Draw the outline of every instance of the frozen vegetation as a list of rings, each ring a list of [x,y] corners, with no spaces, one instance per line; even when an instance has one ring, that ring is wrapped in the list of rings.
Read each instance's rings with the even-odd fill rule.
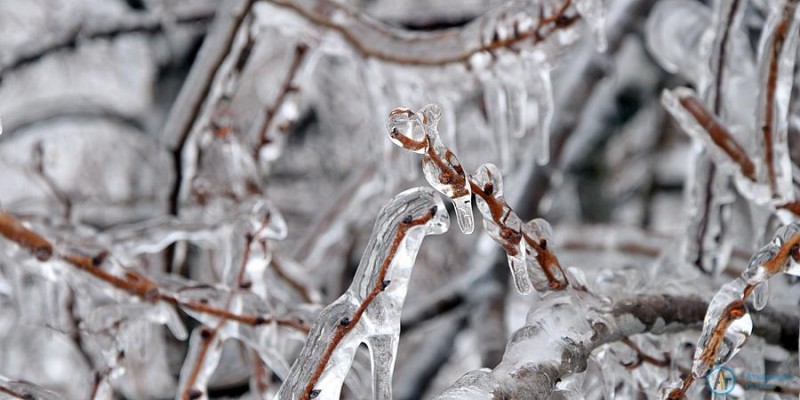
[[[793,289],[800,272],[800,107],[796,94],[800,1],[783,0],[0,0],[0,398],[18,399],[502,399],[787,399],[800,397],[798,342],[800,292]]]

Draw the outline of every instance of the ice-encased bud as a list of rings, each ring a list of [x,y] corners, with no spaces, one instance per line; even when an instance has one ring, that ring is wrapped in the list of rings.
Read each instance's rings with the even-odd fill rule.
[[[440,106],[432,104],[424,107],[420,113],[423,117],[423,125],[427,142],[430,146],[422,160],[422,167],[425,178],[432,187],[452,200],[460,230],[467,235],[474,231],[474,220],[471,202],[471,189],[465,173],[460,162],[453,152],[443,144],[439,136],[437,126],[441,116]]]
[[[795,223],[788,224],[778,229],[773,242],[782,247],[786,244],[794,242],[794,243],[789,249],[789,253],[785,264],[782,268],[782,271],[787,274],[795,276],[800,276],[800,235],[800,222],[793,222]]]
[[[487,163],[480,166],[472,176],[472,178],[483,191],[486,194],[499,200],[503,200],[503,184],[502,175],[499,169],[495,164]],[[478,208],[485,215],[491,215],[485,203],[479,203]]]
[[[428,144],[422,121],[420,116],[412,110],[405,108],[396,108],[391,112],[387,123],[387,127],[390,139],[393,143],[401,147],[415,152],[423,155],[427,150]]]

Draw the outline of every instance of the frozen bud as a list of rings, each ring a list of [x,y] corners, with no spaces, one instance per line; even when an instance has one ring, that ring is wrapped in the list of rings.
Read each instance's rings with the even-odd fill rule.
[[[391,112],[387,123],[387,127],[390,139],[393,143],[408,150],[410,150],[423,155],[427,150],[428,144],[422,122],[418,114],[409,109],[403,108],[396,108]]]

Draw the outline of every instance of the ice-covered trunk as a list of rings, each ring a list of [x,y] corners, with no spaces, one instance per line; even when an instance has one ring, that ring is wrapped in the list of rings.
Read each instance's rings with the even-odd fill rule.
[[[375,225],[372,237],[359,264],[353,283],[343,295],[323,310],[310,332],[306,342],[276,398],[281,400],[296,399],[339,399],[342,385],[351,365],[358,346],[364,342],[369,347],[372,359],[374,398],[391,399],[391,382],[400,328],[400,317],[412,268],[422,240],[426,235],[444,233],[449,227],[449,217],[441,199],[429,188],[414,188],[397,195],[381,211]]]

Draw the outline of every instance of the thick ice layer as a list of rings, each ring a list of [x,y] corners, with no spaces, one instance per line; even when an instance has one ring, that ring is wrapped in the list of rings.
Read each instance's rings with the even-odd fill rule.
[[[366,343],[370,350],[373,370],[373,396],[377,399],[391,399],[391,383],[400,329],[400,317],[416,255],[424,237],[430,234],[443,234],[449,227],[449,217],[443,203],[430,188],[414,188],[398,194],[380,212],[371,237],[351,285],[343,295],[323,310],[312,328],[305,345],[275,399],[338,399],[342,385],[350,367],[356,350],[361,343]]]

